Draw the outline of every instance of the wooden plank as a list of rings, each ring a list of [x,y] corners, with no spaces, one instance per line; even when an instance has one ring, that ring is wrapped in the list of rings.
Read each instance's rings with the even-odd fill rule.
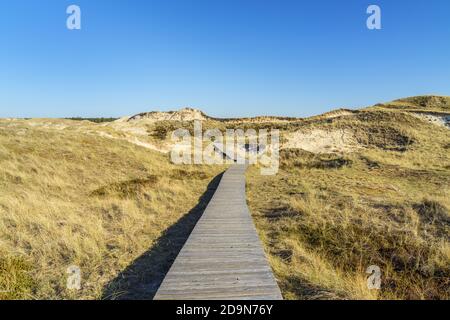
[[[245,175],[246,165],[233,165],[224,175],[214,195],[184,246],[180,252],[155,295],[154,299],[193,299],[212,299],[279,300],[283,298],[266,258],[246,203],[245,190]]]

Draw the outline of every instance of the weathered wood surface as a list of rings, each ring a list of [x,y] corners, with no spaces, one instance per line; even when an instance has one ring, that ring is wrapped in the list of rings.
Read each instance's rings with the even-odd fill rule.
[[[224,175],[214,195],[184,246],[163,281],[154,298],[159,299],[186,299],[190,300],[199,299],[282,299],[280,291],[266,258],[247,206],[245,194],[245,175],[246,165],[233,165]]]

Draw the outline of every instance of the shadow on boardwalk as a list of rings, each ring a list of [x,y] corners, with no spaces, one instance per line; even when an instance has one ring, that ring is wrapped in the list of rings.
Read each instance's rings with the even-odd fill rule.
[[[102,299],[118,299],[122,300],[139,299],[153,299],[153,298],[175,259],[185,243],[200,217],[203,213],[218,186],[223,174],[219,174],[209,184],[206,192],[201,196],[197,205],[170,227],[166,231],[157,241],[153,247],[138,258],[115,278],[106,285],[103,290]]]

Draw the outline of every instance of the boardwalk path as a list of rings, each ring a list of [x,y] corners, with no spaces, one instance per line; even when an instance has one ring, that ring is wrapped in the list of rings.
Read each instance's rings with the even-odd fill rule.
[[[217,190],[165,278],[156,294],[154,299],[282,299],[281,294],[265,256],[246,203],[245,190],[245,165],[234,165],[224,174]]]

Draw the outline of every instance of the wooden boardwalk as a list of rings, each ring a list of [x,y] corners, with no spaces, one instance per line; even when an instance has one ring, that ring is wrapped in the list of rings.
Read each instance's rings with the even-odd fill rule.
[[[215,299],[267,299],[280,300],[282,296],[266,258],[247,206],[245,192],[245,175],[246,165],[234,165],[225,172],[219,185],[213,197],[169,271],[153,299],[185,299],[189,300],[200,299],[210,300]]]

